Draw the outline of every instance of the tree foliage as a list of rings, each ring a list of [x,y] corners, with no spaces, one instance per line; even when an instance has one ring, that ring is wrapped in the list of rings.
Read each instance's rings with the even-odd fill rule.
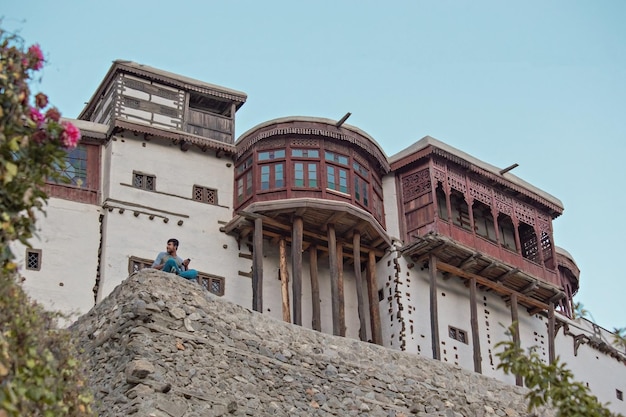
[[[47,95],[40,93],[32,96],[29,86],[33,77],[43,66],[44,58],[38,44],[25,48],[21,39],[0,29],[0,417],[29,416],[91,416],[90,404],[91,398],[80,372],[80,365],[75,358],[68,331],[55,329],[56,314],[45,311],[30,300],[16,280],[18,276],[10,244],[16,240],[28,246],[28,239],[33,236],[35,225],[35,211],[42,209],[47,199],[44,187],[46,180],[61,181],[67,150],[75,147],[80,137],[80,131],[71,123],[61,120],[59,110],[49,106]]]
[[[622,415],[615,415],[592,394],[587,386],[573,379],[573,374],[558,357],[553,363],[547,364],[541,358],[535,347],[532,347],[526,352],[511,339],[497,343],[495,348],[502,348],[502,351],[496,354],[500,361],[498,368],[509,374],[519,375],[523,377],[525,386],[530,390],[526,396],[529,411],[545,406],[555,408],[558,417],[616,417]],[[510,336],[515,332],[513,324],[507,332]]]

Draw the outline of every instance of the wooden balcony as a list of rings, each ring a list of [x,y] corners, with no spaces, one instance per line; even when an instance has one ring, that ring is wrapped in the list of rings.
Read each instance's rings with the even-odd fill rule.
[[[184,126],[184,130],[189,133],[230,144],[234,144],[233,135],[233,120],[229,117],[223,116],[205,111],[189,108],[187,111]]]

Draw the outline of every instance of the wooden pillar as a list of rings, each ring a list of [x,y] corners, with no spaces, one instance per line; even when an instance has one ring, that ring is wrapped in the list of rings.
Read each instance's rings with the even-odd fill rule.
[[[549,358],[549,363],[551,364],[555,361],[556,357],[555,348],[555,339],[556,335],[555,326],[555,307],[554,302],[549,302],[548,321],[548,336]]]
[[[292,238],[292,281],[293,303],[293,324],[302,325],[302,309],[301,305],[302,293],[302,251],[303,229],[303,218],[298,216],[293,219]]]
[[[331,304],[332,310],[333,332],[334,335],[340,335],[341,332],[339,316],[339,281],[337,263],[337,247],[336,242],[335,229],[333,224],[329,224],[327,232],[328,238],[329,262],[331,293]]]
[[[478,323],[477,300],[476,291],[476,278],[472,277],[470,281],[470,301],[471,323],[472,339],[473,349],[474,371],[478,373],[482,373],[482,362],[481,353],[479,332]]]
[[[230,144],[234,143],[234,140],[236,136],[235,131],[235,119],[236,107],[236,103],[232,103],[231,106],[231,132],[232,136]]]
[[[376,263],[375,262],[375,254],[373,250],[370,250],[368,254],[367,280],[368,288],[368,293],[370,312],[370,316],[372,336],[372,342],[379,345],[382,345],[382,336],[380,315],[379,306],[377,280],[375,270]]]
[[[361,341],[366,341],[367,337],[365,315],[365,308],[363,294],[363,284],[361,271],[360,252],[360,232],[355,231],[353,237],[353,246],[354,268],[355,279],[359,321],[360,325],[359,332],[359,337]]]
[[[318,275],[318,254],[316,245],[312,245],[309,249],[310,278],[311,282],[311,291],[312,313],[312,330],[321,331],[320,297]]]
[[[517,293],[511,293],[511,317],[513,325],[513,340],[516,347],[519,348],[521,345],[521,341],[519,331],[520,328],[519,323]],[[517,386],[523,386],[523,379],[521,375],[516,374],[515,377]]]
[[[340,336],[345,337],[346,328],[345,323],[345,308],[344,291],[343,268],[343,246],[341,242],[336,242],[337,248],[337,265],[338,287],[339,310],[338,312],[339,320]]]
[[[252,306],[254,311],[262,312],[263,308],[263,296],[262,292],[263,282],[263,224],[261,218],[256,218],[254,222],[253,251],[252,291],[253,295]]]
[[[520,238],[519,231],[519,222],[516,218],[512,218],[514,229],[514,234],[517,248],[516,252],[519,254],[523,254],[523,251]]]
[[[440,344],[438,320],[437,282],[437,260],[436,256],[431,254],[429,258],[430,284],[430,310],[431,332],[431,339],[433,358],[434,359],[440,360],[441,357],[440,352]]]
[[[279,269],[281,284],[282,306],[282,313],[284,321],[290,323],[291,321],[290,309],[289,296],[288,286],[289,282],[289,275],[287,266],[286,245],[286,241],[284,237],[281,237],[279,241]]]

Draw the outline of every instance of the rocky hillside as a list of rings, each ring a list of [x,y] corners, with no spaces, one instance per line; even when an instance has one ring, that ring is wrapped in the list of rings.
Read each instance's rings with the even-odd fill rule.
[[[436,361],[362,342],[323,334],[281,322],[225,301],[209,293],[198,285],[160,271],[144,270],[129,277],[107,298],[72,325],[90,370],[89,378],[96,397],[96,408],[100,416],[184,417],[209,416],[423,416],[467,417],[472,416],[527,416],[522,389]]]

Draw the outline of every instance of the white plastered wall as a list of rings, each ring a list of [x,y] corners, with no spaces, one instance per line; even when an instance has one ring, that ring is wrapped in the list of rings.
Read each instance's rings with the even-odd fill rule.
[[[99,242],[99,222],[100,210],[98,206],[54,198],[50,198],[45,209],[47,215],[37,214],[37,236],[30,240],[33,249],[41,250],[41,270],[26,270],[25,263],[26,248],[20,244],[12,245],[21,276],[25,278],[23,286],[27,293],[49,310],[60,311],[69,315],[70,321],[89,311],[94,304],[94,290]]]
[[[185,153],[170,141],[157,138],[146,141],[127,132],[126,137],[120,135],[114,138],[105,149],[104,161],[109,167],[109,186],[105,190],[103,198],[105,209],[104,234],[101,273],[99,300],[105,297],[128,275],[129,258],[133,256],[153,260],[158,253],[165,250],[166,242],[170,237],[180,240],[179,256],[192,259],[191,268],[225,278],[225,289],[226,295],[245,291],[247,278],[238,276],[240,259],[236,239],[219,231],[220,227],[232,219],[232,161],[228,158],[217,158],[213,151],[203,152],[194,147]],[[218,205],[202,203],[192,199],[193,185],[217,189]],[[133,187],[133,171],[154,175],[156,179],[156,191],[149,191]]]

